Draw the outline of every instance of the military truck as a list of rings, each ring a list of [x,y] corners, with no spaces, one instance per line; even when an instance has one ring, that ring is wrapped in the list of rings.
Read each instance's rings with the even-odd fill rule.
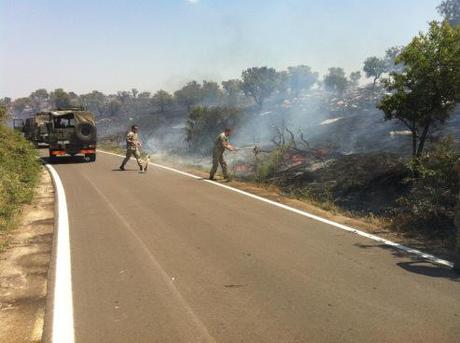
[[[33,143],[37,146],[48,143],[48,129],[47,124],[51,121],[49,112],[42,112],[35,114],[35,116],[28,118],[25,121],[21,119],[14,119],[14,128],[24,134],[24,137]]]
[[[97,133],[94,115],[90,112],[82,110],[71,110],[58,110],[49,112],[50,120],[47,125],[48,131],[49,157],[51,163],[56,162],[60,156],[74,156],[78,155],[83,156],[93,163],[96,159],[96,155]]]

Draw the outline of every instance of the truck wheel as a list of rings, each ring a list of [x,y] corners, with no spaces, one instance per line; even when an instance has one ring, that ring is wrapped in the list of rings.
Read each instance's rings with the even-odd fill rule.
[[[89,154],[85,156],[88,157],[89,161],[91,162],[95,162],[96,160],[96,154]]]

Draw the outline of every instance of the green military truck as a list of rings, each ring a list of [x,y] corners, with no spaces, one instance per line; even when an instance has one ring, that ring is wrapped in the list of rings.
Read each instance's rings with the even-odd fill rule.
[[[49,112],[41,112],[36,114],[32,117],[26,119],[25,121],[21,119],[14,119],[14,128],[19,131],[23,133],[25,138],[35,144],[37,147],[41,145],[48,144],[48,123],[51,121]]]
[[[74,156],[78,155],[83,156],[88,160],[92,162],[96,161],[96,155],[97,133],[94,115],[90,112],[82,110],[57,110],[49,112],[50,120],[47,125],[48,131],[49,157],[51,163],[55,162],[62,156]]]

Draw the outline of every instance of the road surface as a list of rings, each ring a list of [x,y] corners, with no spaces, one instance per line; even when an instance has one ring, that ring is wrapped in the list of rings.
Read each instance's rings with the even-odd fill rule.
[[[449,269],[420,261],[375,242],[206,182],[154,167],[145,174],[138,173],[134,161],[128,164],[129,171],[121,172],[116,170],[123,158],[99,153],[97,163],[63,163],[54,166],[62,180],[67,197],[69,215],[75,338],[76,342],[367,342],[460,342],[460,278]]]

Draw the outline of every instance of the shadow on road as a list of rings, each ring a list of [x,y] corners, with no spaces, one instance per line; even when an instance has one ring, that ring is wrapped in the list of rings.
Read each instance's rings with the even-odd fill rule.
[[[140,169],[129,169],[121,170],[118,168],[110,170],[113,172],[134,172],[143,173],[138,170]]]
[[[397,263],[398,266],[407,271],[410,272],[436,278],[447,278],[459,282],[460,280],[460,275],[449,268],[431,264],[425,261],[419,261],[415,262],[403,262]]]
[[[387,245],[383,244],[365,244],[357,243],[353,245],[363,249],[378,248],[386,250],[390,252],[394,257],[403,258],[409,258],[413,261],[407,262],[399,262],[395,264],[406,271],[414,273],[431,277],[442,278],[446,278],[455,281],[460,282],[460,274],[459,274],[450,268],[436,264],[415,255],[410,254],[403,251]]]
[[[64,157],[59,157],[56,161],[52,162],[50,162],[49,157],[43,157],[41,158],[43,162],[43,163],[56,164],[66,164],[83,163],[87,163],[87,160],[82,156],[73,156],[75,157],[67,156],[62,156]]]

